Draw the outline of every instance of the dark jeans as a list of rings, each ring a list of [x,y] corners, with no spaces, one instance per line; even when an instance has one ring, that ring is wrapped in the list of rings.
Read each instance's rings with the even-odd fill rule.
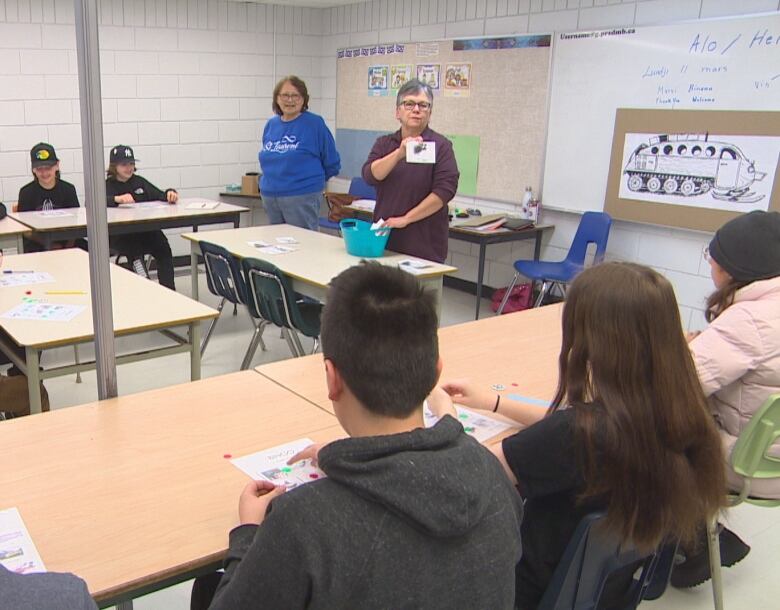
[[[206,575],[197,577],[194,582],[191,597],[191,610],[207,610],[213,600],[223,572],[214,572]]]
[[[77,238],[71,242],[65,241],[57,241],[53,242],[55,247],[54,249],[73,247],[77,247],[85,251],[88,251],[87,241],[82,238]],[[38,242],[25,237],[23,240],[23,249],[24,253],[41,252],[45,251],[44,246]]]
[[[151,255],[156,261],[159,283],[171,290],[175,290],[173,258],[169,242],[161,230],[130,234],[110,236],[110,248],[120,254],[126,256],[131,260],[142,257],[147,254]]]

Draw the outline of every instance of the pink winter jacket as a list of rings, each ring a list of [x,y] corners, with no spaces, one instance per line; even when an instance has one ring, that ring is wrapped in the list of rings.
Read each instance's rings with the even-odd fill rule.
[[[756,281],[737,291],[734,302],[690,343],[699,377],[719,427],[728,455],[740,433],[771,393],[780,393],[780,276],[766,280]],[[780,483],[758,486],[757,482],[754,486],[755,495],[767,497],[780,497]],[[739,480],[729,471],[729,479],[733,487]],[[780,456],[780,443],[776,453]]]

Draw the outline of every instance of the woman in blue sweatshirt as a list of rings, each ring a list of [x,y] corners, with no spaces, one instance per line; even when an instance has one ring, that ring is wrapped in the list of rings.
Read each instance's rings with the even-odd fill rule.
[[[259,159],[262,172],[260,188],[264,206],[271,224],[289,224],[317,231],[322,194],[327,180],[339,173],[341,165],[334,139],[321,116],[308,111],[309,96],[305,83],[296,76],[287,76],[274,87],[272,107],[276,116],[268,121],[264,129]]]

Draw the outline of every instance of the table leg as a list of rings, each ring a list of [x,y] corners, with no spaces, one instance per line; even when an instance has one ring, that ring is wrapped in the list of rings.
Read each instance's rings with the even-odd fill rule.
[[[117,603],[116,607],[116,610],[133,610],[133,601],[131,600],[128,600]]]
[[[478,268],[476,304],[475,320],[479,319],[481,299],[484,275],[484,270],[486,250],[486,245],[483,241],[480,245]]]
[[[200,321],[194,321],[189,324],[189,334],[191,358],[191,380],[194,381],[201,379],[201,363],[200,344],[201,338],[200,325]]]
[[[541,230],[537,230],[535,237],[534,256],[534,261],[539,261],[540,257],[542,242],[543,233]]]
[[[434,294],[437,317],[441,324],[441,311],[443,292],[443,275],[435,278],[431,278],[421,279],[420,282],[425,290]]]
[[[17,254],[22,254],[23,252],[23,239],[21,234],[17,235],[17,244],[16,249],[17,247]]]
[[[41,413],[42,407],[41,401],[40,384],[39,355],[37,348],[27,347],[25,349],[26,366],[27,370],[26,372],[28,385],[28,393],[30,404],[30,410],[31,414]]]
[[[199,299],[198,276],[198,249],[197,243],[193,241],[191,244],[191,298],[196,301]]]

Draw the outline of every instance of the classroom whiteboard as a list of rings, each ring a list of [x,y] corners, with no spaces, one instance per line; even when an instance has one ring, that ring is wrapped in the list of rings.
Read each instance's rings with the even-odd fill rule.
[[[774,123],[780,120],[780,13],[755,16],[636,28],[631,27],[591,32],[558,33],[555,38],[551,88],[551,101],[542,200],[544,207],[578,211],[603,209],[606,196],[617,110],[773,111],[768,120]],[[766,133],[777,132],[776,125],[770,125]],[[666,224],[662,219],[644,219]]]

